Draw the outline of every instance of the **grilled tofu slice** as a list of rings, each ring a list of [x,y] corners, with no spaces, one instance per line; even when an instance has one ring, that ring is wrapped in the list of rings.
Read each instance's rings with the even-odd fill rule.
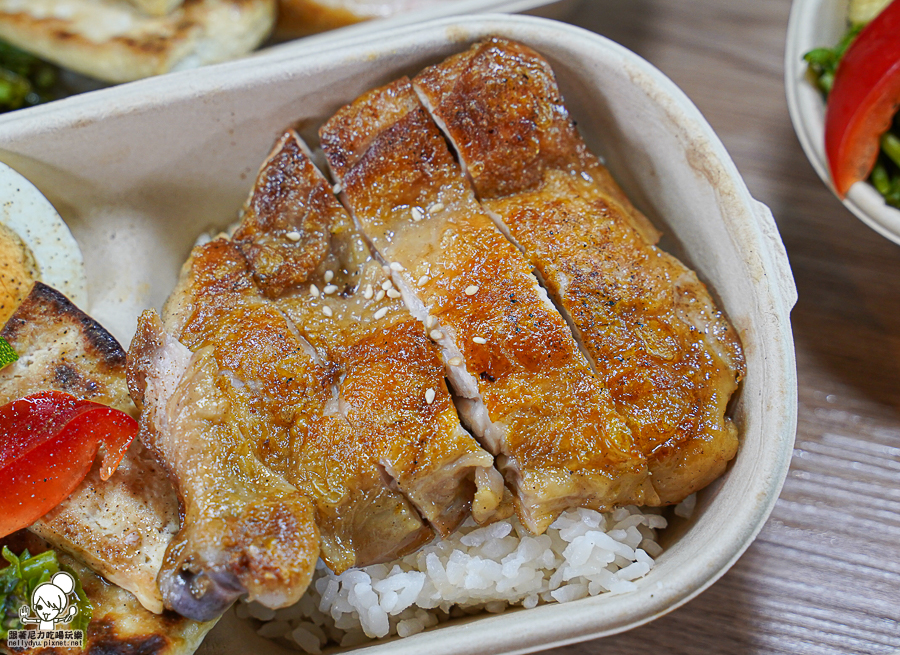
[[[217,617],[237,598],[244,594],[270,607],[284,607],[297,601],[308,586],[318,555],[318,533],[313,522],[313,511],[308,499],[257,457],[252,431],[263,425],[242,400],[239,384],[220,363],[214,345],[196,344],[193,352],[166,331],[156,312],[147,311],[139,318],[138,329],[129,352],[128,381],[132,396],[141,408],[140,437],[166,467],[175,483],[184,510],[181,528],[168,549],[158,580],[166,607],[201,622]],[[236,339],[256,336],[235,334]]]
[[[495,37],[424,71],[414,80],[419,94],[454,145],[483,206],[527,256],[556,303],[567,316],[648,462],[659,504],[676,503],[719,476],[738,448],[737,429],[724,412],[744,373],[744,361],[737,334],[694,272],[654,245],[659,234],[631,204],[603,165],[588,151],[567,112],[549,64],[531,48]]]
[[[71,554],[111,581],[130,592],[150,611],[160,614],[164,606],[155,580],[167,547],[178,528],[178,504],[174,489],[167,475],[136,439],[113,475],[106,481],[101,480],[97,464],[70,496],[29,528],[57,549]],[[137,412],[128,394],[125,379],[125,352],[111,335],[54,289],[37,282],[0,332],[19,355],[19,360],[0,370],[0,405],[34,393],[51,389],[110,406],[136,416]]]
[[[380,264],[373,259],[364,239],[334,195],[330,184],[310,161],[307,148],[294,132],[285,133],[263,168],[234,241],[246,255],[265,294],[275,297],[289,287],[293,289],[276,302],[306,340],[338,368],[336,389],[339,409],[353,430],[357,443],[419,512],[442,536],[453,532],[470,512],[475,495],[475,517],[483,521],[491,515],[504,494],[502,479],[493,467],[493,458],[462,428],[445,384],[440,356],[427,338],[421,324],[410,316]],[[356,534],[354,540],[366,539],[365,534]],[[369,558],[357,558],[357,566]]]
[[[620,503],[640,502],[646,470],[642,456],[632,446],[629,430],[575,342],[568,327],[532,274],[527,262],[482,211],[440,133],[416,97],[406,78],[371,92],[339,111],[319,132],[330,166],[343,187],[343,196],[366,235],[391,268],[393,280],[413,314],[424,322],[439,345],[463,420],[498,458],[498,463],[516,497],[517,512],[528,529],[539,534],[568,506],[604,508]]]
[[[85,635],[84,648],[35,648],[15,651],[17,655],[116,655],[140,653],[150,655],[189,655],[197,649],[204,637],[215,624],[214,622],[199,623],[170,612],[159,614],[151,612],[139,603],[132,594],[105,580],[83,563],[62,553],[58,553],[59,563],[75,573],[92,606],[92,616]],[[17,555],[26,549],[34,556],[51,548],[50,543],[24,530],[0,539],[0,546],[7,546]]]

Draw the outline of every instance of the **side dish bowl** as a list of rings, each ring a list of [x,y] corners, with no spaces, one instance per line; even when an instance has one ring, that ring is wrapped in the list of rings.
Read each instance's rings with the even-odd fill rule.
[[[0,123],[0,159],[28,176],[62,213],[84,251],[91,301],[90,312],[128,344],[139,309],[160,305],[173,286],[180,267],[199,233],[232,223],[273,140],[290,124],[312,140],[316,129],[334,110],[369,88],[421,69],[491,33],[522,41],[550,59],[570,109],[590,147],[604,158],[632,200],[667,234],[664,246],[684,258],[710,287],[739,332],[747,359],[747,374],[731,412],[741,432],[741,449],[725,475],[700,493],[692,519],[673,523],[661,536],[665,551],[634,592],[455,620],[406,639],[374,644],[371,649],[394,653],[502,653],[523,652],[620,632],[656,618],[690,600],[720,577],[748,547],[770,514],[788,469],[796,427],[796,373],[789,314],[797,296],[786,255],[769,209],[753,199],[719,139],[691,102],[671,81],[637,55],[599,36],[568,25],[530,17],[497,15],[446,19],[395,29],[319,50],[284,47],[252,59],[143,81],[40,107]],[[213,632],[201,653],[287,652],[255,636],[250,627],[229,617]]]
[[[804,53],[818,47],[833,47],[847,31],[848,0],[794,0],[790,14],[785,51],[785,87],[789,111],[794,128],[803,149],[814,169],[825,184],[834,191],[824,146],[825,100],[807,77],[807,65],[803,58]],[[886,238],[900,244],[900,210],[885,203],[883,197],[867,182],[859,182],[852,187],[843,202],[844,206],[867,225]]]

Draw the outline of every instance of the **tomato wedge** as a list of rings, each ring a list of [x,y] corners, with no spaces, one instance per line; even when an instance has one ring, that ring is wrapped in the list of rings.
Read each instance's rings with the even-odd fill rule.
[[[135,420],[121,411],[96,403],[80,400],[62,392],[46,391],[20,399],[0,407],[0,480],[2,484],[0,495],[0,538],[28,526],[66,498],[87,475],[102,443],[105,447],[101,460],[100,476],[104,481],[112,475],[137,433],[138,426]]]
[[[900,106],[900,0],[894,0],[862,30],[844,54],[837,68],[833,87],[828,98],[825,121],[825,147],[836,191],[842,199],[854,183],[867,178],[875,164],[879,150],[879,137],[890,128],[892,118]]]

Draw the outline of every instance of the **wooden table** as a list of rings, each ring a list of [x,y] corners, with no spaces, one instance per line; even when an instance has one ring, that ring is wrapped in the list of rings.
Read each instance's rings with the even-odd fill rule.
[[[557,655],[596,653],[611,655],[806,653],[893,653],[900,647],[900,249],[862,224],[830,194],[806,159],[791,127],[783,86],[783,55],[789,0],[585,0],[571,21],[625,45],[656,65],[687,93],[720,136],[756,198],[771,206],[791,260],[800,298],[792,316],[798,363],[799,393],[798,433],[791,469],[776,508],[758,538],[731,571],[702,595],[664,618],[624,634],[549,651]]]

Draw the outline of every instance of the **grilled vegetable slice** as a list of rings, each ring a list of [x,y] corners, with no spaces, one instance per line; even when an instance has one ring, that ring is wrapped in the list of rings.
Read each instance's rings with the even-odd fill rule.
[[[876,163],[880,147],[880,138],[890,128],[893,117],[900,105],[900,31],[900,0],[894,0],[884,11],[864,28],[845,52],[838,67],[828,101],[825,123],[825,146],[835,188],[840,197],[844,197],[855,182],[866,179]]]
[[[0,407],[0,479],[5,481],[0,507],[0,536],[4,536],[29,525],[66,498],[86,476],[102,443],[105,447],[101,457],[101,477],[104,481],[112,475],[137,432],[137,423],[125,413],[97,403],[79,400],[62,392],[47,391],[22,398]]]

